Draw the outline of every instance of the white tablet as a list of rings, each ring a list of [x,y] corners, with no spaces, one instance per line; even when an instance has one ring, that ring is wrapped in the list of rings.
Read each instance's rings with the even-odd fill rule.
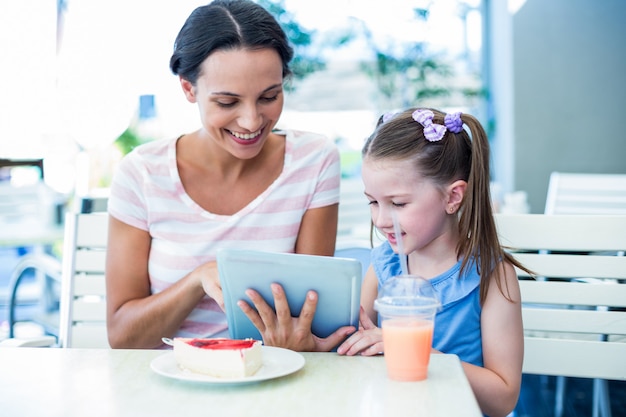
[[[280,283],[284,288],[292,315],[299,316],[307,291],[314,290],[318,293],[318,303],[312,325],[312,333],[323,338],[328,336],[340,327],[350,325],[358,327],[362,273],[360,261],[354,259],[295,254],[265,252],[252,250],[230,249],[222,249],[217,252],[217,261],[219,276],[223,292],[230,337],[236,339],[251,338],[262,340],[259,332],[236,303],[242,299],[254,306],[244,292],[250,287],[261,294],[268,304],[274,307],[274,302],[270,287],[271,283]]]

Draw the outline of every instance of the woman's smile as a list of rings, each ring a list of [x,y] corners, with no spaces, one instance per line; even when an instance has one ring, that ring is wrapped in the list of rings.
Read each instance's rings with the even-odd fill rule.
[[[239,144],[246,145],[250,145],[255,144],[263,137],[264,127],[255,132],[249,133],[244,133],[236,132],[228,129],[224,129],[233,137],[233,140]]]

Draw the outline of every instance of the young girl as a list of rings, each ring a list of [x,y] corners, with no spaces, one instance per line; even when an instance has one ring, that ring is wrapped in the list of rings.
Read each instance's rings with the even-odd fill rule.
[[[523,335],[519,287],[514,266],[522,267],[499,245],[490,200],[489,144],[484,130],[474,117],[461,113],[448,114],[429,109],[411,109],[392,116],[385,115],[364,147],[362,174],[366,196],[370,202],[373,225],[387,238],[387,242],[372,250],[372,264],[363,281],[361,327],[337,349],[341,355],[374,355],[384,352],[381,329],[376,326],[377,315],[373,305],[379,289],[387,280],[402,273],[397,243],[402,238],[409,273],[430,279],[443,305],[436,317],[433,344],[434,351],[458,355],[483,413],[492,416],[504,416],[511,412],[516,404],[520,389],[523,352]],[[402,235],[395,235],[392,217],[393,210],[398,218]]]

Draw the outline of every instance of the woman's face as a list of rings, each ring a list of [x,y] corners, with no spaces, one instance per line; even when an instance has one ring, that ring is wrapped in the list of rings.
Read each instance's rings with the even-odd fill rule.
[[[446,214],[446,200],[443,192],[430,181],[416,174],[412,161],[382,160],[373,160],[365,158],[362,168],[362,175],[365,193],[370,203],[372,219],[375,226],[388,240],[396,252],[398,239],[402,238],[403,248],[407,254],[422,250],[434,241],[443,236],[450,227],[449,218]],[[396,236],[394,229],[392,212],[395,211],[399,221],[402,237]]]
[[[258,155],[281,114],[284,100],[283,91],[282,61],[276,51],[272,49],[251,50],[241,49],[215,51],[205,59],[201,66],[201,73],[195,86],[185,80],[180,80],[187,98],[190,102],[197,103],[203,127],[209,138],[235,157],[242,159],[249,159]]]

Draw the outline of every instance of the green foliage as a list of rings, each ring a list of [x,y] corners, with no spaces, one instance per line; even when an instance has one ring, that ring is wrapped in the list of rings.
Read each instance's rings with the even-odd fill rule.
[[[140,136],[136,134],[132,127],[129,127],[117,138],[114,144],[120,151],[124,156],[131,151],[137,146],[143,143],[144,141]]]
[[[361,61],[361,68],[369,77],[373,79],[384,102],[383,107],[390,108],[404,108],[419,102],[426,106],[428,100],[456,97],[480,97],[483,93],[480,89],[464,86],[459,87],[454,84],[458,81],[453,67],[443,55],[429,52],[425,43],[421,42],[400,44],[396,42],[389,45],[380,46],[375,40],[373,34],[365,22],[357,22],[360,26],[357,30],[365,39],[368,46],[371,51],[373,59]],[[416,30],[421,30],[418,26],[420,21],[425,22],[429,16],[429,9],[416,8],[414,11]]]
[[[391,42],[388,46],[377,43],[371,30],[366,23],[353,17],[349,26],[324,33],[324,39],[318,38],[318,33],[314,30],[307,30],[297,22],[294,15],[286,9],[284,0],[256,0],[256,2],[268,10],[282,26],[294,49],[294,58],[291,63],[295,84],[314,72],[326,69],[326,63],[314,49],[314,45],[323,48],[337,49],[363,37],[371,53],[370,58],[361,61],[360,69],[373,80],[383,102],[378,104],[385,108],[404,108],[419,102],[423,105],[430,105],[429,100],[440,100],[436,106],[440,106],[444,98],[447,105],[461,105],[466,103],[468,99],[485,98],[485,92],[474,85],[478,79],[477,75],[472,82],[460,81],[455,72],[452,64],[446,61],[445,57],[428,51],[427,45],[423,42],[405,43]],[[430,12],[428,8],[413,8],[416,30],[421,30],[419,24],[428,21]],[[286,87],[293,90],[293,84]]]
[[[256,2],[270,12],[277,20],[285,32],[290,42],[294,49],[294,57],[290,64],[293,74],[293,79],[298,82],[314,72],[325,69],[326,65],[325,61],[315,54],[310,51],[313,39],[318,33],[313,30],[307,30],[298,23],[292,13],[286,10],[284,0],[256,0]]]
[[[392,103],[399,98],[399,102],[391,105],[393,107],[408,107],[413,100],[429,97],[435,97],[447,94],[447,90],[430,86],[428,82],[431,74],[444,74],[449,73],[449,68],[440,63],[425,53],[423,44],[418,43],[410,45],[403,45],[399,48],[395,45],[396,52],[391,51],[391,47],[384,48],[379,46],[374,42],[373,37],[368,28],[364,26],[367,43],[371,49],[375,58],[374,61],[365,61],[360,64],[362,68],[375,82],[381,95]]]

